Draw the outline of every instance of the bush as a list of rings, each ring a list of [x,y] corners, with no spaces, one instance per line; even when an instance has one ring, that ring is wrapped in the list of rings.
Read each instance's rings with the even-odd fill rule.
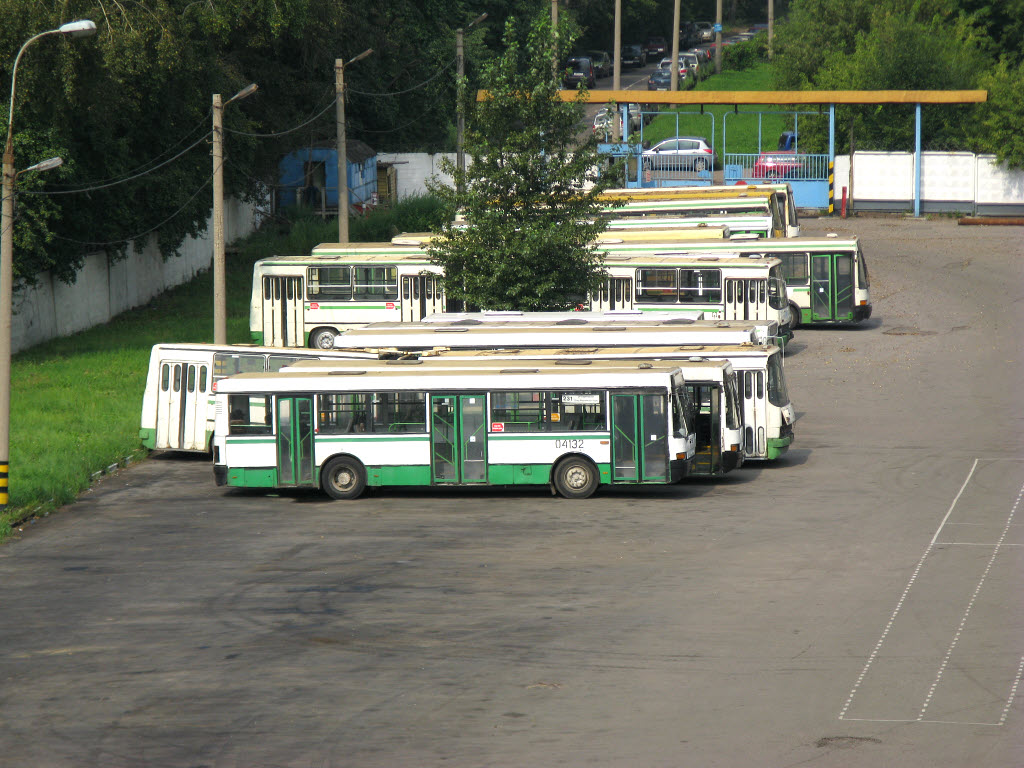
[[[723,47],[722,52],[723,69],[742,70],[749,69],[767,60],[768,42],[766,32],[760,32],[751,39]]]

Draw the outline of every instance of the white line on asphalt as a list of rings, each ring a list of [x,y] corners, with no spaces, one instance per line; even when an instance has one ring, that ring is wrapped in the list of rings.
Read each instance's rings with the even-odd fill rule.
[[[881,635],[849,694],[847,699],[837,719],[843,720],[852,703],[855,696],[879,652],[924,564],[925,560],[934,546],[939,534],[949,518],[957,502],[964,492],[978,465],[978,459],[975,459],[968,475],[951,504],[931,541],[927,546],[886,625]]]
[[[963,614],[959,625],[940,665],[935,679],[929,690],[917,719],[922,720],[951,657],[963,631],[973,606],[992,567],[1013,521],[1015,515],[1024,495],[1024,486],[1022,486],[1012,507],[1001,537],[996,543],[989,561]]]

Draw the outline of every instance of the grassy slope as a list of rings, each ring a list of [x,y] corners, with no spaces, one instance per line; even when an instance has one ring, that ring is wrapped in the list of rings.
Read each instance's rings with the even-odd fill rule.
[[[700,108],[687,105],[677,110],[666,110],[644,129],[644,141],[649,141],[652,145],[665,138],[692,135],[711,139],[713,134],[716,153],[720,160],[724,150],[730,153],[755,153],[759,151],[758,138],[758,118],[753,113],[765,110],[779,110],[784,108],[767,105],[741,105],[737,115],[730,106],[708,106],[704,108],[704,114],[700,114]],[[767,63],[747,70],[739,71],[725,71],[718,75],[713,75],[697,85],[696,91],[709,90],[772,90],[770,69]],[[762,117],[760,146],[766,150],[774,149],[781,132],[792,128],[792,117],[788,114],[767,114]],[[727,131],[723,142],[723,125]]]
[[[151,346],[161,342],[212,342],[212,275],[207,271],[184,285],[164,293],[144,307],[121,314],[108,323],[74,335],[44,343],[15,356],[12,366],[10,505],[0,519],[0,540],[6,535],[9,525],[72,500],[90,484],[92,475],[122,460],[143,455],[138,436],[140,410]],[[338,241],[336,220],[301,219],[285,234],[270,228],[246,240],[227,258],[228,341],[238,344],[249,340],[248,316],[253,262],[274,254],[308,253],[316,243]],[[436,208],[427,199],[404,202],[395,212],[352,220],[350,230],[352,241],[385,240],[401,231],[428,229],[424,222]]]

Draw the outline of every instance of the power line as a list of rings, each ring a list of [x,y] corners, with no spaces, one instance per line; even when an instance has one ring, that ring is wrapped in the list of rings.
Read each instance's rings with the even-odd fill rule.
[[[212,112],[212,108],[206,114],[202,121],[198,123],[173,145],[169,147],[153,158],[131,170],[125,175],[135,178],[149,170],[151,165],[183,143],[198,129],[209,126]],[[73,191],[83,188],[110,182],[120,181],[123,177],[118,176],[75,184],[62,184],[56,183],[47,185],[58,189],[66,188]],[[205,135],[210,135],[208,130]],[[153,170],[161,166],[156,166]]]
[[[210,133],[206,133],[192,144],[174,156],[147,171],[112,182],[79,189],[50,191],[44,190],[34,191],[28,190],[19,194],[46,196],[56,196],[85,193],[113,187],[140,178],[156,171],[181,157],[195,147],[209,138]]]
[[[346,86],[346,91],[362,96],[375,97],[390,97],[402,95],[414,91],[427,85],[453,66],[457,61],[454,58],[435,72],[430,78],[408,89],[389,93],[373,93],[360,91]]]
[[[136,240],[151,234],[157,231],[180,214],[212,181],[212,173],[197,190],[191,195],[189,199],[167,218],[147,230],[137,234],[126,236],[116,240],[104,242],[88,241],[83,241],[51,233],[54,238],[81,245],[101,247],[116,245]]]

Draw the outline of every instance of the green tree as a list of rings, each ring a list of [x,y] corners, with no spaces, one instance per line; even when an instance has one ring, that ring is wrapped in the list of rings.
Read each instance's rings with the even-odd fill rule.
[[[1014,66],[1004,59],[993,69],[982,76],[979,86],[988,91],[988,101],[977,106],[974,119],[969,122],[977,151],[994,153],[999,162],[1005,162],[1012,168],[1024,168],[1024,134],[1021,129],[1024,124],[1024,63],[1018,63]]]
[[[447,161],[441,168],[454,176],[455,187],[434,183],[431,190],[465,216],[464,228],[447,222],[429,249],[433,261],[444,268],[447,296],[493,310],[553,310],[570,308],[589,292],[599,289],[605,276],[592,241],[606,226],[598,216],[598,193],[612,185],[612,174],[595,175],[600,161],[594,136],[579,140],[583,101],[563,102],[557,94],[561,84],[552,64],[556,51],[547,14],[541,14],[522,32],[514,19],[507,22],[504,35],[505,51],[485,67],[481,77],[488,97],[477,104],[468,118],[465,145],[470,162],[464,174]],[[563,28],[559,36],[564,48],[573,42]]]

